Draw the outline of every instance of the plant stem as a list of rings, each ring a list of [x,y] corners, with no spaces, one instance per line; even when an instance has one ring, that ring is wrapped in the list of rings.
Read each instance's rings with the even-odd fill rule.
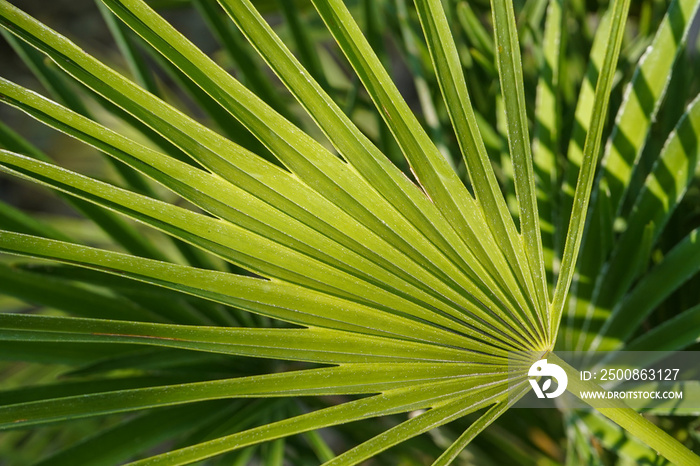
[[[659,454],[674,464],[683,465],[700,465],[700,458],[677,440],[634,410],[618,399],[595,400],[599,403],[606,405],[595,409],[653,449]],[[567,390],[586,403],[591,405],[591,400],[582,398],[579,393],[587,391],[605,391],[599,385],[592,381],[581,381],[579,372],[553,353],[549,353],[547,357],[550,363],[554,363],[560,366],[566,373],[568,377],[568,383]]]

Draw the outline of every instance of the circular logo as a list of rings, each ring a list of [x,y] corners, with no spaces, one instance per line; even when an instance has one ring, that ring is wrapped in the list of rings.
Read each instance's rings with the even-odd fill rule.
[[[538,398],[555,398],[563,394],[567,386],[568,378],[564,370],[559,366],[555,364],[547,362],[547,359],[542,359],[533,363],[528,372],[529,377],[538,377],[542,383],[541,387],[537,380],[532,378],[529,381],[535,393]],[[554,391],[548,392],[552,384],[552,380],[556,381],[557,387]]]

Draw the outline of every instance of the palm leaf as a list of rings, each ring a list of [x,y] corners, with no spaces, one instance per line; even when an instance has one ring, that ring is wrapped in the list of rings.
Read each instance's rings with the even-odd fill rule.
[[[45,456],[43,464],[95,463],[188,464],[205,460],[241,464],[258,457],[266,464],[300,463],[355,464],[428,441],[436,465],[450,464],[527,392],[526,369],[546,353],[574,376],[574,371],[553,353],[556,343],[583,348],[679,349],[697,342],[695,305],[642,336],[635,336],[646,317],[698,272],[696,229],[662,253],[656,250],[697,169],[698,99],[678,122],[631,206],[623,233],[616,235],[622,208],[654,119],[661,113],[669,75],[683,48],[699,1],[674,0],[626,89],[604,153],[600,175],[596,174],[621,56],[635,64],[639,47],[623,50],[630,0],[614,0],[595,37],[589,72],[581,88],[565,174],[561,175],[559,154],[566,152],[563,93],[571,86],[563,41],[568,2],[530,1],[517,13],[512,2],[492,0],[493,40],[479,17],[480,6],[461,3],[456,10],[438,0],[416,0],[415,11],[405,2],[362,4],[370,39],[364,35],[351,6],[340,0],[311,1],[340,50],[327,53],[347,60],[350,86],[340,89],[311,32],[293,2],[281,2],[288,30],[272,26],[250,0],[218,0],[230,23],[212,1],[192,1],[237,67],[237,78],[178,31],[144,0],[105,0],[99,6],[137,82],[130,80],[5,0],[0,0],[0,25],[56,101],[1,78],[0,101],[107,155],[127,183],[122,187],[64,168],[0,125],[0,172],[56,191],[109,233],[122,252],[82,245],[50,224],[0,203],[0,292],[42,307],[38,312],[0,312],[0,348],[10,348],[15,359],[65,365],[37,371],[37,383],[0,392],[0,429],[8,430],[59,424],[70,434],[79,426],[96,426],[91,437]],[[699,463],[685,446],[617,400],[599,412],[678,464]],[[599,458],[583,440],[591,428],[614,453],[639,461],[651,452],[637,442],[614,443],[617,428],[601,417],[568,413],[572,458]],[[388,13],[386,31],[398,32],[422,103],[423,115],[416,115],[392,79],[373,10]],[[142,48],[219,127],[220,133],[178,109],[154,79]],[[526,44],[539,47],[534,148],[530,139]],[[85,95],[132,126],[137,133],[120,133],[97,121]],[[155,230],[174,239],[179,255],[150,241]],[[390,419],[358,435],[352,423],[381,417]],[[333,426],[345,441],[338,447],[316,431]],[[460,20],[472,48],[464,48],[451,28]],[[360,111],[378,120],[373,134],[357,115]],[[571,382],[571,392],[597,387],[593,383]],[[657,266],[646,271],[649,256],[662,254]],[[407,160],[413,179],[392,161]],[[265,62],[279,81],[270,80],[260,63]],[[545,35],[536,30],[547,10]],[[152,448],[167,442],[168,450],[155,454]],[[283,98],[282,85],[299,105]],[[132,434],[141,440],[119,447]],[[465,181],[454,168],[467,167]],[[659,405],[658,415],[674,411]]]

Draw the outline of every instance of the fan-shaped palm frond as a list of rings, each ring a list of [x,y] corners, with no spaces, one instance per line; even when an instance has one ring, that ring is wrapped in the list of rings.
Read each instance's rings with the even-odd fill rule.
[[[647,169],[640,163],[667,93],[674,65],[681,62],[687,35],[700,1],[673,0],[638,64],[632,47],[624,55],[635,66],[621,102],[612,103],[630,1],[615,0],[597,28],[587,72],[579,91],[570,143],[566,143],[562,103],[566,1],[528,2],[518,25],[512,1],[492,0],[493,40],[469,4],[446,10],[441,0],[416,0],[416,22],[403,0],[392,3],[428,124],[415,115],[384,66],[374,3],[365,1],[367,38],[342,0],[313,0],[312,4],[356,76],[344,89],[325,74],[332,65],[323,61],[293,3],[282,2],[290,39],[284,41],[249,0],[193,2],[239,66],[240,81],[178,31],[143,0],[103,0],[102,13],[135,75],[135,83],[5,0],[0,0],[0,20],[9,41],[53,94],[53,100],[0,77],[0,100],[105,154],[122,179],[114,185],[61,167],[4,125],[0,130],[0,171],[52,189],[109,235],[109,248],[99,248],[2,203],[0,209],[0,251],[41,260],[0,263],[0,291],[60,312],[0,313],[0,345],[21,360],[62,364],[61,379],[42,371],[40,383],[1,392],[0,426],[5,429],[38,427],[91,417],[71,425],[99,429],[92,436],[46,457],[45,464],[109,464],[138,459],[134,464],[186,464],[212,458],[243,464],[258,455],[270,464],[295,463],[357,464],[417,436],[462,418],[461,435],[437,442],[433,464],[447,464],[529,390],[527,367],[555,349],[681,349],[698,339],[698,331],[687,331],[699,309],[693,306],[641,336],[635,333],[644,319],[700,269],[697,228],[681,239],[665,233],[697,170],[700,105],[693,99]],[[677,464],[699,464],[686,447],[620,402],[598,411]],[[572,454],[594,454],[580,446],[588,430],[600,431],[606,445],[638,460],[652,450],[634,440],[627,450],[604,439],[618,428],[603,417],[571,412],[566,419]],[[520,45],[535,29],[546,5],[545,33],[533,40],[541,44],[532,141]],[[179,109],[161,89],[148,68],[151,61],[171,77],[212,120],[212,128]],[[463,70],[478,63],[499,82],[491,110],[500,124],[489,123],[475,79]],[[244,35],[303,110],[289,104],[242,43]],[[335,425],[354,446],[335,452],[317,431]],[[350,428],[355,421],[401,414],[360,434]],[[452,29],[453,13],[473,46],[466,54]],[[105,112],[121,119],[130,129],[118,132],[100,121]],[[369,132],[354,112],[357,106],[377,119]],[[619,107],[611,131],[606,125],[611,106]],[[170,440],[170,451],[153,453],[150,448]],[[509,154],[504,165],[493,163],[494,154]],[[568,149],[566,170],[562,173],[562,148]],[[685,107],[687,94],[674,97]]]

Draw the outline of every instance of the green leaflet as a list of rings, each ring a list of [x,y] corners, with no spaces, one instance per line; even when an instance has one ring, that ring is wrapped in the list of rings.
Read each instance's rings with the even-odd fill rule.
[[[188,448],[178,450],[131,464],[137,465],[184,464],[216,455],[222,452],[240,448],[266,440],[287,436],[291,434],[334,424],[342,419],[346,421],[372,417],[385,413],[400,412],[429,406],[441,399],[448,401],[455,398],[454,394],[450,396],[437,397],[429,401],[418,401],[416,394],[410,394],[397,390],[396,392],[380,395],[364,400],[355,401],[300,416],[228,436]],[[472,389],[472,396],[487,397],[497,395],[502,389],[495,386]]]
[[[531,276],[525,275],[526,280],[532,280],[533,285],[529,285],[530,295],[534,297],[542,331],[547,333],[549,344],[553,341],[552,323],[557,321],[556,313],[548,314],[549,295],[544,264],[531,149],[525,104],[521,58],[512,2],[505,0],[491,0],[496,41],[498,70],[508,128],[508,139],[511,159],[513,164],[514,178],[520,216],[522,239]],[[513,243],[512,247],[518,250],[520,246]]]
[[[594,413],[578,413],[576,417],[579,418],[579,425],[585,426],[586,434],[595,433],[596,437],[607,446],[626,458],[637,463],[649,462],[660,465],[669,464],[664,460],[660,460],[657,454],[637,439],[628,435],[618,427],[603,417]]]
[[[57,398],[0,407],[0,427],[6,429],[79,418],[208,400],[231,398],[249,398],[315,395],[384,393],[373,397],[370,403],[351,402],[325,411],[336,411],[346,405],[358,408],[352,410],[365,417],[377,411],[396,412],[411,409],[415,406],[429,406],[440,401],[454,399],[470,390],[473,396],[481,396],[480,392],[501,391],[508,378],[503,369],[477,372],[470,368],[458,368],[442,367],[436,372],[433,364],[426,364],[423,371],[416,365],[410,367],[415,372],[407,371],[402,365],[388,364],[370,364],[306,370],[229,379],[135,389],[83,395],[73,398]],[[386,402],[381,406],[377,403],[381,400]],[[80,403],[70,403],[78,399]]]
[[[473,285],[466,288],[475,297],[466,301],[459,286],[446,287],[443,281],[435,279],[384,242],[367,236],[372,234],[363,228],[353,236],[365,236],[365,246],[336,229],[328,237],[305,225],[281,210],[261,201],[247,192],[218,178],[199,171],[191,171],[188,165],[148,149],[18,87],[0,80],[0,88],[6,95],[5,99],[43,121],[95,146],[141,171],[179,194],[194,204],[225,220],[352,274],[384,287],[393,284],[396,294],[402,294],[411,289],[427,298],[428,304],[443,309],[458,319],[469,317],[451,310],[451,306],[461,306],[479,315],[485,306],[511,322],[510,329],[519,327],[489,296]],[[486,315],[485,320],[507,334],[507,329],[499,322]],[[342,225],[342,216],[338,215],[333,222]],[[352,252],[341,246],[351,246]],[[368,250],[367,245],[372,246],[375,252]],[[346,222],[344,230],[350,229]],[[420,281],[414,277],[424,277]],[[338,245],[333,239],[340,240]]]
[[[516,264],[526,278],[530,274],[526,256],[518,246],[520,239],[499,188],[477,125],[476,117],[473,111],[462,72],[456,47],[451,38],[445,14],[439,1],[422,0],[417,2],[418,11],[434,64],[444,99],[449,102],[455,102],[448,109],[477,197],[485,218],[499,245],[511,264]],[[541,316],[545,311],[544,301],[539,309]],[[540,326],[540,338],[545,337]]]
[[[99,225],[107,234],[131,252],[138,255],[156,258],[163,258],[162,253],[144,238],[136,233],[132,227],[124,222],[116,216],[95,207],[89,203],[67,196],[63,198],[79,211]],[[33,145],[4,124],[0,122],[0,147],[12,151],[24,154],[42,161],[50,161],[49,157]],[[35,233],[36,228],[44,232],[44,236],[53,237],[59,239],[67,239],[64,234],[52,230],[38,224],[37,220],[31,220],[18,215],[12,209],[2,208],[2,220],[7,228],[13,229],[17,228],[26,233]]]
[[[171,376],[146,376],[141,375],[137,376],[115,377],[105,379],[73,381],[60,383],[50,383],[39,385],[23,387],[19,389],[2,391],[2,406],[40,401],[44,399],[78,396],[88,393],[97,393],[141,388],[190,382],[194,379],[193,377]],[[105,350],[105,355],[109,354],[109,350],[114,349],[108,345],[101,345]],[[82,351],[95,348],[83,345]],[[95,356],[104,356],[95,351]]]
[[[244,79],[243,83],[273,108],[287,118],[291,118],[291,114],[279,92],[265,75],[259,64],[254,58],[253,54],[244,46],[243,37],[233,26],[222,18],[221,11],[214,3],[203,0],[191,0],[194,5],[211,28],[213,32],[226,51],[236,63]]]
[[[510,393],[507,401],[501,401],[490,408],[487,412],[482,415],[451,444],[440,457],[435,460],[433,466],[449,465],[457,456],[473,439],[493,422],[511,406],[516,403],[519,398],[527,392],[527,388],[523,387],[518,392]]]
[[[250,5],[232,1],[224,5],[261,50],[275,70],[310,112],[341,152],[371,184],[381,189],[383,198],[368,197],[374,193],[358,179],[352,182],[351,172],[339,161],[320,150],[301,150],[296,138],[291,135],[289,125],[257,103],[248,106],[259,110],[259,115],[240,114],[240,103],[255,98],[251,95],[181,37],[180,53],[176,54],[163,44],[151,28],[146,29],[142,23],[131,23],[140,33],[154,41],[154,45],[204,87],[217,86],[223,95],[218,98],[221,105],[242,119],[249,118],[249,126],[273,119],[266,127],[276,128],[277,136],[260,136],[272,148],[277,147],[277,154],[288,154],[282,158],[292,170],[326,196],[333,192],[331,200],[388,242],[395,244],[417,261],[436,272],[452,266],[444,261],[430,264],[445,254],[474,281],[483,280],[491,293],[504,303],[510,299],[502,283],[494,283],[492,276],[498,279],[503,268],[496,272],[475,260],[473,253],[465,247],[428,201],[396,168],[392,166],[347,118],[293,57]],[[118,15],[128,3],[131,13],[138,14],[153,27],[165,28],[167,24],[148,10],[136,8],[135,2],[120,2],[126,5],[114,9]],[[390,199],[400,199],[394,210],[383,209],[379,218],[394,225],[391,232],[374,217],[367,215],[366,209],[377,209]],[[339,187],[361,200],[362,205],[347,197],[338,197]],[[397,210],[421,230],[406,230],[406,219],[397,217]],[[426,235],[435,245],[424,245],[430,253],[424,252],[416,246],[425,243],[424,237],[415,235]],[[309,179],[309,174],[324,167],[322,178]],[[214,82],[202,72],[205,68],[216,74],[218,80]],[[332,190],[324,188],[330,180],[321,180],[328,175],[334,176]],[[448,280],[458,279],[459,275],[441,273]],[[283,148],[278,146],[284,141],[289,141],[295,147]],[[300,163],[314,165],[299,171]],[[515,306],[526,309],[521,298]],[[400,229],[404,237],[395,236]],[[121,13],[127,21],[131,17]],[[303,154],[305,161],[298,159]],[[449,253],[457,248],[458,253]]]
[[[399,301],[397,295],[369,283],[352,279],[339,270],[276,244],[243,228],[110,186],[31,159],[0,151],[0,169],[43,182],[72,194],[110,208],[167,232],[216,254],[230,261],[239,263],[259,273],[334,295],[344,296],[355,301],[376,305],[395,315],[421,318],[437,327],[441,325],[453,329],[455,338],[461,333],[477,340],[491,340],[496,346],[500,346],[499,335],[492,337],[490,333],[476,332],[469,326],[469,321],[488,329],[487,324],[471,319],[465,322],[437,313],[408,300]],[[307,264],[308,271],[303,275],[294,269]],[[475,345],[465,338],[463,344]],[[231,237],[238,239],[235,243],[230,242]],[[355,289],[355,293],[348,293],[348,284],[350,290]],[[253,256],[253,251],[257,252],[258,257]],[[336,287],[329,285],[335,282]]]
[[[114,17],[102,2],[95,2],[116,43],[120,51],[124,57],[137,83],[142,87],[158,97],[159,91],[155,80],[153,74],[146,63],[128,31],[121,22]]]
[[[381,312],[375,309],[301,287],[277,281],[270,281],[137,258],[131,256],[7,232],[0,232],[0,250],[8,252],[46,258],[127,276],[142,281],[163,286],[293,323],[304,325],[348,330],[364,334],[396,335],[403,339],[432,341],[440,345],[449,344],[466,349],[471,346],[477,348],[470,340],[451,332],[440,329],[397,315]],[[501,355],[506,353],[498,350]]]
[[[70,77],[63,72],[55,63],[45,61],[43,54],[36,50],[30,45],[16,37],[4,31],[3,34],[20,56],[24,57],[25,62],[49,92],[49,94],[67,107],[79,114],[88,117],[93,117],[94,112],[88,109],[88,105],[85,98],[76,91],[75,83],[71,82]],[[160,148],[181,159],[186,157],[165,140],[135,119],[120,111],[98,95],[88,92],[102,107],[115,114],[125,122],[134,127],[146,137]],[[119,174],[129,186],[142,193],[151,193],[151,187],[138,175],[123,165],[113,161],[109,160]]]
[[[700,6],[698,0],[675,0],[669,7],[652,43],[642,57],[631,81],[626,88],[624,100],[616,119],[614,128],[601,163],[602,170],[601,175],[605,178],[610,189],[614,214],[618,214],[624,194],[632,175],[632,169],[639,156],[649,133],[649,129],[656,116],[669,84],[671,69],[678,56],[683,50],[690,27],[691,20]]]
[[[493,276],[501,276],[512,293],[516,293],[526,285],[509,274],[518,272],[515,264],[508,264],[490,234],[472,198],[412,114],[393,83],[364,38],[342,2],[335,0],[315,2],[317,10],[328,26],[342,50],[353,66],[397,140],[422,186],[428,195],[467,244],[474,248],[476,257]],[[524,310],[532,305],[526,302],[521,304]]]
[[[586,136],[589,132],[593,108],[596,85],[602,68],[606,46],[610,41],[611,10],[607,10],[599,21],[590,54],[590,60],[578,95],[572,131],[568,146],[567,157],[568,165],[562,185],[561,199],[562,213],[559,230],[561,237],[561,244],[563,248],[566,232],[565,227],[571,215],[574,193],[583,158],[583,153]]]
[[[483,398],[475,401],[469,397],[446,403],[433,408],[406,421],[365,442],[325,463],[326,466],[351,465],[357,464],[396,444],[445,424],[465,415],[495,403],[499,405],[510,405],[503,399],[505,394],[501,393],[494,396]],[[478,422],[471,425],[477,430],[483,429],[483,424]],[[519,389],[521,393],[525,392],[524,387],[515,385],[513,390]]]
[[[673,65],[683,48],[690,25],[690,19],[700,4],[696,1],[673,1],[653,41],[642,58],[631,81],[628,85],[601,163],[602,170],[597,180],[601,189],[593,189],[591,210],[582,244],[582,257],[580,271],[584,283],[579,283],[575,294],[579,297],[571,311],[581,318],[591,314],[586,308],[586,300],[597,301],[600,294],[601,269],[610,251],[613,233],[611,226],[620,213],[625,194],[632,179],[632,167],[639,159],[652,123],[665,96]],[[575,145],[570,150],[570,155],[576,153]],[[658,231],[663,230],[663,225],[657,225]],[[582,94],[578,102],[584,102]],[[593,232],[600,232],[599,237]],[[639,229],[634,233],[639,234]]]
[[[566,296],[572,280],[576,261],[584,230],[585,220],[591,193],[598,152],[600,147],[604,122],[607,111],[614,72],[622,41],[623,32],[629,6],[629,0],[616,0],[613,6],[611,14],[610,34],[603,64],[598,78],[590,123],[590,128],[587,134],[583,151],[583,159],[574,197],[572,214],[566,238],[566,242],[562,259],[561,272],[558,278],[553,297],[551,316],[554,328],[558,329],[558,323],[564,309]]]
[[[439,362],[460,362],[465,363],[475,360],[489,361],[486,357],[475,358],[463,351],[450,348],[318,328],[300,329],[258,329],[185,326],[106,320],[50,317],[3,314],[0,318],[0,340],[13,341],[51,341],[141,344],[228,354],[289,360],[298,360],[321,363],[360,363],[373,362],[398,363],[421,360]],[[490,358],[493,363],[499,359]]]
[[[648,351],[652,349],[655,351],[674,351],[681,350],[694,343],[700,339],[700,334],[698,331],[698,318],[700,311],[700,306],[696,306],[682,312],[676,316],[643,335],[633,340],[624,346],[624,351]]]
[[[100,68],[98,64],[97,64],[93,61],[91,61],[83,55],[77,54],[75,54],[75,58],[78,59],[79,57],[81,64],[82,62],[83,66],[87,67],[86,69],[90,68],[93,69],[102,69],[104,68]],[[161,115],[164,111],[168,112],[169,110],[161,105],[159,107],[158,105],[159,113]],[[122,86],[123,90],[127,90],[128,85],[129,84],[121,81],[119,82],[124,85]],[[133,94],[138,92],[134,89],[129,87],[129,92]],[[502,301],[503,301],[508,298],[506,294],[506,297],[504,297],[498,298]],[[66,62],[66,66],[74,66],[73,64]],[[496,310],[500,307],[498,306],[493,306],[492,309]],[[120,100],[124,101],[124,97],[120,96]],[[156,105],[158,104],[154,101],[152,105]],[[180,136],[184,136],[184,133],[180,133]],[[347,207],[347,204],[343,204],[343,207]],[[129,105],[133,105],[133,100],[132,103],[127,104]],[[483,297],[479,300],[484,301]],[[516,288],[510,287],[512,288],[510,289],[518,289]],[[494,287],[488,287],[491,289]],[[296,210],[299,211],[298,207]],[[259,168],[255,170],[259,170]],[[148,99],[145,100],[148,101]],[[149,105],[151,105],[150,102]],[[456,276],[459,277],[459,275]],[[532,341],[532,339],[529,340]],[[521,312],[523,311],[518,311]]]
[[[540,77],[537,85],[535,117],[535,127],[533,145],[533,163],[540,220],[541,236],[546,271],[552,273],[552,283],[558,271],[558,258],[556,254],[561,248],[558,244],[559,238],[557,234],[558,196],[556,191],[559,185],[559,177],[557,163],[560,139],[561,104],[559,100],[561,96],[559,87],[560,71],[564,49],[562,37],[562,31],[564,24],[564,0],[551,0],[547,9]]]
[[[607,266],[598,278],[595,291],[591,300],[591,305],[607,310],[626,292],[637,272],[630,264],[633,260],[647,261],[651,244],[655,243],[693,179],[700,164],[700,157],[697,146],[697,135],[700,130],[700,99],[696,98],[690,105],[666,143],[635,203],[627,222],[627,227],[614,248]],[[647,250],[631,244],[631,238],[638,238],[644,234],[649,225],[654,225],[650,234],[650,244]],[[599,327],[593,326],[592,331],[598,331]]]
[[[293,2],[279,1],[280,6],[284,15],[288,28],[291,32],[300,61],[318,83],[325,89],[329,89],[330,86],[319,58],[318,52],[312,43],[312,39],[308,30],[305,26],[299,8],[295,6]]]
[[[431,70],[431,62],[425,58],[420,42],[416,40],[421,37],[413,30],[406,0],[396,0],[396,12],[406,57],[413,79],[415,89],[417,93],[426,127],[430,136],[436,147],[447,161],[452,169],[459,174],[455,159],[451,152],[444,129],[437,111],[441,110],[439,102],[430,90],[429,81],[432,77]]]
[[[392,243],[402,245],[405,250],[413,250],[416,243],[424,243],[423,234],[409,226],[399,213],[388,205],[386,199],[380,197],[355,174],[316,142],[301,132],[262,103],[253,95],[175,31],[161,18],[138,2],[125,1],[118,4],[110,2],[117,14],[122,14],[125,19],[157,48],[201,86],[218,90],[214,95],[220,104],[242,121],[300,178],[334,203],[343,206],[345,211]],[[167,43],[156,31],[166,30],[170,39]],[[310,84],[310,77],[303,76],[303,83]],[[138,22],[130,20],[135,14],[142,20]],[[404,236],[397,236],[395,230],[401,230]],[[178,48],[173,50],[172,43]]]
[[[235,180],[236,185],[243,185],[269,202],[279,206],[319,228],[327,231],[328,227],[315,220],[303,207],[312,199],[322,204],[313,213],[335,219],[347,217],[339,208],[332,208],[327,202],[292,178],[285,172],[263,163],[237,146],[207,130],[133,85],[85,54],[63,38],[54,34],[38,39],[32,32],[41,28],[29,19],[12,10],[5,12],[23,26],[22,35],[86,83],[102,92],[152,126],[183,146],[191,155],[214,169],[225,178]],[[370,226],[387,241],[398,245],[420,263],[435,270],[449,270],[450,264],[442,260],[439,267],[430,263],[443,255],[433,246],[426,245],[422,236],[415,229],[405,230],[406,224],[402,219],[402,237],[373,217],[362,214],[358,217]],[[224,73],[223,82],[228,83],[228,90],[243,93],[242,98],[255,100],[250,108],[262,108],[265,118],[275,118],[253,96],[242,89]],[[198,56],[200,62],[208,59],[190,45],[188,51]],[[415,243],[424,244],[431,253],[416,252]],[[354,205],[364,210],[368,205],[376,209],[379,204],[365,200],[365,206]],[[274,138],[276,145],[295,138],[282,137]],[[276,123],[269,123],[267,127],[287,127],[277,118]],[[443,277],[461,278],[461,273],[447,274],[441,272]],[[345,211],[349,209],[346,197],[339,201]],[[211,64],[208,69],[220,75],[223,71]],[[142,14],[151,14],[152,21],[158,21],[158,17],[141,8]],[[507,301],[510,294],[506,294],[495,297],[503,302]],[[350,186],[353,191],[361,190],[361,186],[353,182]],[[471,277],[477,276],[487,278],[487,274],[470,272]],[[487,290],[498,290],[496,286],[487,281]],[[110,85],[106,84],[99,76],[110,76]],[[358,232],[356,237],[363,237],[367,232]],[[191,64],[185,69],[199,70]],[[362,197],[367,196],[368,190],[362,190]],[[513,290],[517,289],[517,285],[505,287]],[[191,131],[192,126],[197,127],[201,131]],[[508,270],[505,264],[498,270]],[[290,198],[286,201],[281,192]],[[218,154],[227,154],[225,158]],[[392,218],[397,219],[395,212]],[[160,26],[165,27],[161,20]]]

